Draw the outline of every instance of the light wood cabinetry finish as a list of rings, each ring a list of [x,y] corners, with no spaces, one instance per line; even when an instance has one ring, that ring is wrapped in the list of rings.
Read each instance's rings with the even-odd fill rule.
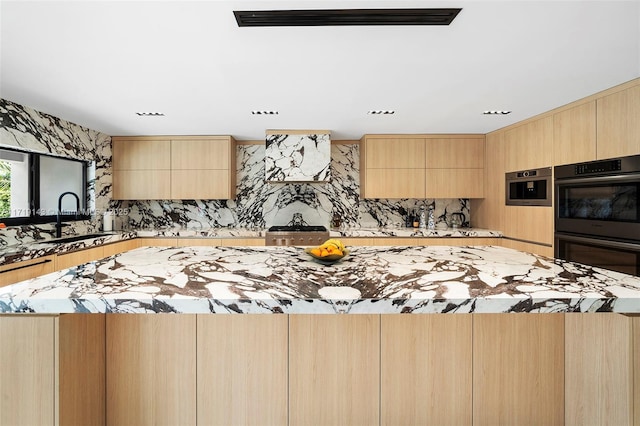
[[[459,426],[472,424],[472,315],[381,315],[381,425],[446,425]]]
[[[581,315],[565,315],[566,332],[565,347],[566,360],[565,383],[565,398],[566,402],[565,425],[633,425],[633,390],[632,357],[631,318],[622,315],[593,313]]]
[[[553,116],[547,116],[505,131],[505,160],[506,172],[532,169],[552,166],[553,158]]]
[[[179,137],[154,136],[150,137],[113,137],[113,175],[114,199],[146,200],[151,199],[231,199],[235,197],[235,140],[229,136],[183,136]]]
[[[564,421],[564,318],[563,314],[527,315],[474,314],[473,323],[473,425],[562,425]],[[575,315],[584,317],[589,315]]]
[[[57,318],[52,316],[30,316],[22,315],[0,316],[0,425],[22,426],[45,425],[57,425],[57,416],[55,383],[56,377],[56,364],[55,359]]]
[[[126,240],[113,243],[107,244],[103,246],[103,256],[106,257],[121,253],[127,251],[132,250],[139,247],[139,241],[136,239],[129,239],[131,240]]]
[[[112,141],[113,153],[113,199],[132,200],[163,199],[170,199],[171,159],[171,149],[170,140],[147,138],[125,138],[113,137]]]
[[[43,275],[55,271],[55,256],[51,255],[25,261],[8,264],[0,266],[0,287]]]
[[[198,425],[286,425],[288,417],[288,382],[288,317],[283,315],[197,315],[197,408]]]
[[[143,238],[137,238],[138,242],[138,247],[143,247],[147,246],[154,247],[163,247],[161,246],[169,247],[173,247],[178,246],[178,238],[160,238],[147,237]]]
[[[592,161],[596,159],[596,100],[558,112],[553,115],[553,126],[554,130],[553,141],[553,164],[556,165],[568,164],[580,162]]]
[[[289,320],[289,425],[372,425],[379,424],[380,355],[380,315],[290,315]]]
[[[504,230],[505,236],[530,242],[553,245],[553,208],[541,206],[505,206],[505,225]]]
[[[265,246],[265,240],[264,236],[259,238],[222,238],[218,241],[220,241],[220,246]]]
[[[196,316],[187,314],[177,315],[152,315],[108,314],[106,326],[106,351],[107,357],[106,372],[107,390],[106,413],[107,425],[195,425],[197,397],[196,390]]]
[[[104,251],[103,246],[99,246],[63,254],[56,255],[56,269],[59,270],[65,269],[82,264],[95,260],[104,258]]]
[[[483,196],[484,136],[461,136],[449,135],[442,137],[431,135],[400,135],[396,136],[366,135],[360,142],[360,151],[361,197],[366,198],[475,198]]]
[[[499,245],[516,250],[527,252],[549,257],[554,257],[554,250],[552,246],[513,240],[506,238],[502,238]]]
[[[633,386],[634,392],[634,401],[633,405],[634,409],[634,419],[633,426],[640,426],[640,316],[637,315],[632,317],[633,345],[633,363],[632,367],[634,372],[634,382]]]
[[[470,211],[471,215],[471,223],[476,225],[480,223],[482,228],[497,230],[504,230],[505,196],[505,161],[504,132],[494,132],[486,135],[485,142],[485,151],[486,149],[484,176],[484,199],[472,199]]]
[[[105,314],[61,314],[59,318],[59,372],[59,417],[61,425],[89,425],[100,426],[105,424],[106,409],[105,378]]]
[[[621,91],[597,99],[597,158],[601,159],[640,154],[640,99],[640,83]]]

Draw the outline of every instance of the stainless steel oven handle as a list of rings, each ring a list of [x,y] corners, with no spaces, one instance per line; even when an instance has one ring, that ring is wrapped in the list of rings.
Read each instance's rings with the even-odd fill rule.
[[[627,174],[608,176],[587,177],[579,178],[562,178],[556,179],[556,185],[577,184],[581,184],[614,183],[618,181],[635,181],[640,182],[640,174],[636,173]]]
[[[566,241],[583,243],[602,246],[612,248],[630,250],[640,252],[640,242],[636,244],[635,243],[631,243],[619,241],[606,240],[595,238],[583,237],[571,235],[556,233],[556,239],[561,239]]]

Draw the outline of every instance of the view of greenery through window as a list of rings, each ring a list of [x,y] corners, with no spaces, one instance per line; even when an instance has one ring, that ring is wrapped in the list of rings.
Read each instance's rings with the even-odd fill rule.
[[[11,216],[10,212],[11,204],[11,166],[9,162],[5,161],[0,161],[0,217],[7,217]]]

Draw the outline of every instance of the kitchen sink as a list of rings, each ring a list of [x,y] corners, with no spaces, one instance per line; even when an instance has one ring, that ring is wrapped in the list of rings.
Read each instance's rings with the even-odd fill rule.
[[[95,234],[78,235],[62,238],[54,239],[49,242],[54,243],[66,243],[80,241],[88,239],[97,238],[111,235],[113,234],[105,233],[97,233]]]

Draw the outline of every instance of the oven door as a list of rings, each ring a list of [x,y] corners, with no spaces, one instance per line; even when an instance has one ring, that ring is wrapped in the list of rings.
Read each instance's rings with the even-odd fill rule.
[[[555,211],[555,231],[588,235],[599,236],[615,240],[623,240],[640,241],[640,205],[638,201],[638,194],[640,190],[640,174],[622,175],[556,180],[555,191],[556,200]]]
[[[624,242],[557,233],[555,235],[555,257],[573,262],[577,262],[633,275],[640,276],[640,244],[636,244]]]

